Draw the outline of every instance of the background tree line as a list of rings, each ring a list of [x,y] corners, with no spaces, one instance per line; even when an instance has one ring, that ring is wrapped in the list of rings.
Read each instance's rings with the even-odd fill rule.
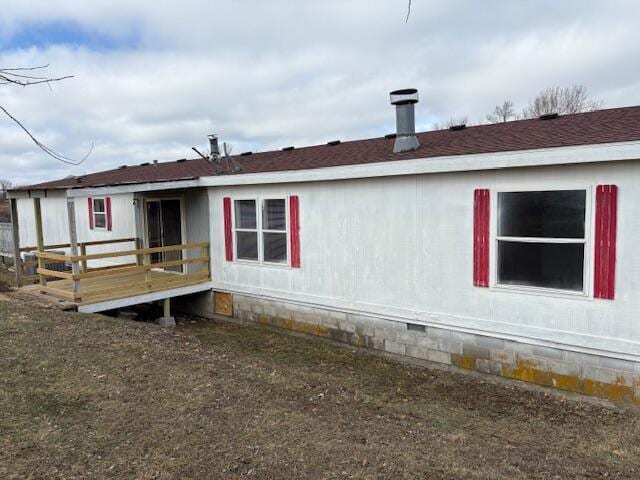
[[[542,91],[535,97],[518,113],[512,100],[508,99],[496,106],[492,112],[486,115],[484,121],[477,123],[501,123],[509,121],[536,118],[546,114],[556,113],[563,115],[585,112],[600,109],[604,105],[604,101],[592,99],[585,85],[575,85],[567,87],[550,87]],[[448,121],[434,124],[434,129],[445,129],[455,125],[468,124],[469,116],[463,116],[451,117]]]

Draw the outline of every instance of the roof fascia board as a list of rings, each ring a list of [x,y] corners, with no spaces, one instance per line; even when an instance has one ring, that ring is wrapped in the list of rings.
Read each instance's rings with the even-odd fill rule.
[[[560,165],[640,159],[640,141],[595,144],[492,153],[449,156],[392,161],[302,170],[201,177],[198,182],[200,186],[218,186],[322,181],[406,175],[460,172],[538,166]]]
[[[57,189],[41,190],[36,189],[34,190],[22,190],[8,191],[8,198],[13,199],[41,198],[65,198],[65,191]]]
[[[66,193],[68,197],[73,198],[94,196],[122,194],[162,190],[186,188],[196,187],[200,186],[197,180],[178,180],[174,181],[169,181],[135,184],[120,185],[99,187],[93,187],[73,189],[68,189]]]

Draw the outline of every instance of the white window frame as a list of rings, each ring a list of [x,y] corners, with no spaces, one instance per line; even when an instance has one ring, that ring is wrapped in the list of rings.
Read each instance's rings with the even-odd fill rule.
[[[490,236],[491,288],[497,290],[552,296],[592,299],[592,278],[591,263],[594,225],[595,219],[593,213],[593,193],[594,187],[590,185],[579,184],[575,185],[549,186],[545,185],[527,186],[520,186],[516,185],[491,189],[490,202],[490,213],[491,217]],[[514,237],[498,235],[499,221],[499,193],[525,192],[561,191],[568,190],[585,190],[585,212],[584,239],[541,237]],[[500,240],[505,241],[564,244],[575,243],[584,244],[583,267],[583,291],[576,291],[544,287],[504,284],[499,283],[498,272],[498,244]]]
[[[260,265],[271,267],[290,268],[291,256],[289,241],[290,223],[289,196],[284,195],[269,195],[267,196],[245,196],[231,197],[232,207],[232,221],[234,262],[243,264]],[[264,202],[267,200],[285,200],[285,230],[263,230]],[[286,262],[270,262],[264,260],[264,233],[284,233],[286,240]],[[236,201],[241,201],[243,200],[253,200],[256,204],[256,229],[250,229],[236,228]],[[244,232],[256,232],[258,245],[258,259],[254,260],[238,258],[238,251],[237,232]]]
[[[256,264],[260,263],[261,254],[260,249],[260,227],[258,209],[259,201],[257,197],[232,197],[232,215],[233,245],[234,262]],[[245,201],[247,200],[254,201],[256,206],[256,228],[254,229],[239,228],[236,224],[236,201]],[[255,232],[257,237],[257,242],[258,256],[257,260],[238,258],[238,237],[237,232]]]
[[[259,250],[260,258],[263,264],[277,266],[290,266],[289,227],[290,223],[289,208],[289,199],[287,196],[283,197],[279,196],[269,196],[261,198],[260,203],[260,210],[259,214],[260,220],[260,232],[259,237],[260,245]],[[271,230],[263,229],[263,222],[265,211],[265,202],[269,200],[283,200],[285,205],[285,230]],[[286,262],[269,262],[264,260],[264,233],[272,233],[285,234]]]
[[[94,230],[108,231],[107,205],[106,197],[92,197],[92,218]],[[96,215],[104,215],[104,227],[99,227],[96,220]],[[103,202],[104,210],[99,213],[96,209],[96,200],[102,200]]]

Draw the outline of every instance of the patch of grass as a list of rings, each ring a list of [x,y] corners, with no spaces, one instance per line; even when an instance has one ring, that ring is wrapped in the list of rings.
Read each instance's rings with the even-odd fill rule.
[[[265,329],[207,322],[181,324],[175,329],[162,329],[152,324],[47,310],[20,303],[0,301],[0,478],[119,478],[150,479],[197,478],[322,479],[347,478],[489,478],[493,479],[556,478],[640,478],[640,417],[636,411],[615,409],[487,382],[467,376],[404,365],[315,339],[295,337]]]

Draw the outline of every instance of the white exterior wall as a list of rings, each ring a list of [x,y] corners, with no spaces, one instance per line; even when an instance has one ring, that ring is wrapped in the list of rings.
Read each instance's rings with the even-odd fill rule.
[[[111,195],[112,227],[111,231],[104,229],[90,229],[88,203],[86,198],[74,198],[75,204],[76,222],[78,241],[83,242],[135,237],[135,227],[133,201],[133,194]],[[41,204],[44,241],[45,245],[69,243],[69,229],[67,209],[67,199],[63,197],[49,197],[41,199]],[[36,245],[35,222],[33,203],[33,198],[19,198],[18,207],[20,242],[21,247]],[[87,247],[87,253],[97,253],[117,251],[134,248],[133,243],[122,243],[118,244],[94,246]],[[95,266],[112,263],[125,263],[133,260],[129,256],[95,261]]]
[[[186,243],[192,243],[205,242],[209,241],[210,224],[209,221],[209,208],[208,197],[206,188],[192,188],[184,191],[183,196],[185,215],[184,223],[186,231],[185,236]],[[193,264],[184,266],[188,273],[195,273],[202,270],[203,264]],[[200,249],[194,249],[186,251],[186,258],[192,258],[200,257],[202,253]]]
[[[640,306],[640,255],[634,247],[640,233],[640,160],[615,163],[514,169],[292,184],[216,187],[210,188],[212,277],[215,289],[396,320],[412,322],[573,350],[640,360],[640,322],[636,319]],[[603,182],[619,185],[616,300],[592,299],[593,243],[587,253],[589,295],[540,294],[496,288],[473,287],[473,192],[475,188],[491,188],[492,222],[498,190],[586,188],[590,191]],[[292,194],[300,196],[301,269],[224,261],[223,196],[285,196]],[[496,257],[492,241],[491,266]],[[492,223],[492,237],[497,229]],[[588,221],[593,222],[592,208]]]
[[[43,228],[43,234],[45,245],[55,244],[69,243],[69,234],[66,198],[62,197],[41,198],[41,209]],[[20,247],[36,246],[35,218],[32,198],[19,198],[17,201],[20,242]]]

